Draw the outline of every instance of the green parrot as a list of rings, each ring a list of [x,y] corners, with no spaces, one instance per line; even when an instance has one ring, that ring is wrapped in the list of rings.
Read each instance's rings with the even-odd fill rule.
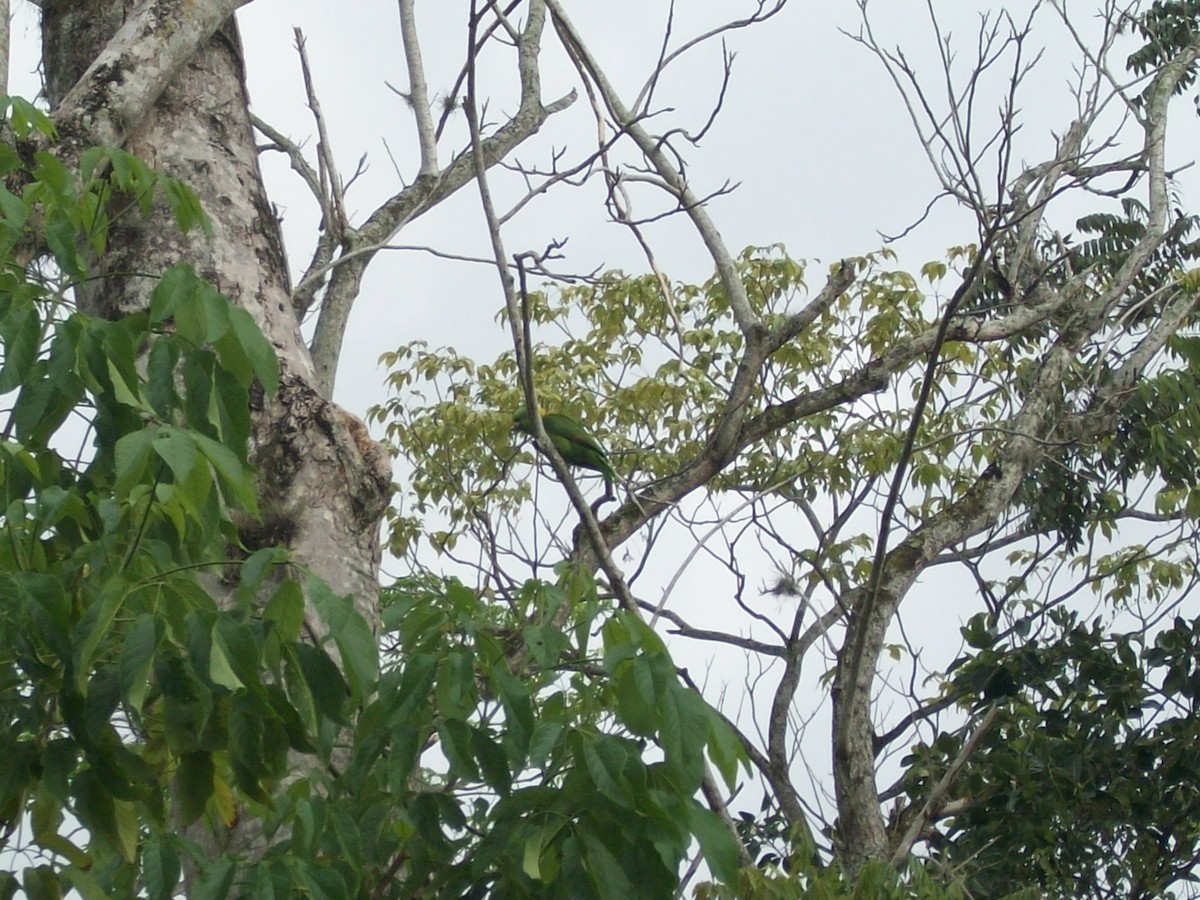
[[[578,423],[566,415],[552,413],[542,415],[542,422],[546,432],[559,454],[567,464],[600,472],[608,485],[617,480],[616,474],[602,445]],[[532,436],[534,432],[532,421],[527,408],[522,408],[513,416],[514,428]]]

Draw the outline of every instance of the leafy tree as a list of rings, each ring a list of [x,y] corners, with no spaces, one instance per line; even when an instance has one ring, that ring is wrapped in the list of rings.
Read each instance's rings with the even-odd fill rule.
[[[476,895],[488,890],[515,896],[663,896],[695,837],[722,879],[737,880],[737,849],[725,823],[697,801],[707,753],[731,786],[744,755],[728,725],[679,679],[661,638],[634,617],[602,614],[591,579],[569,568],[556,583],[530,582],[519,597],[523,627],[507,637],[487,600],[456,581],[405,580],[383,593],[383,635],[394,642],[381,676],[375,635],[356,607],[280,547],[265,545],[250,453],[252,393],[269,403],[281,389],[275,353],[249,315],[181,264],[157,279],[148,310],[111,320],[69,310],[67,274],[35,281],[13,262],[4,281],[2,388],[16,395],[4,433],[3,662],[0,803],[10,857],[51,860],[5,873],[4,890],[52,897],[71,886],[86,896],[175,895],[185,866],[194,872],[192,896],[303,891],[328,896]],[[208,225],[190,189],[116,149],[84,153],[82,178],[44,150],[28,171],[10,148],[8,175],[30,181],[22,196],[5,195],[7,248],[55,234],[55,269],[85,275],[80,245],[103,252],[106,233],[140,212],[110,198],[166,196],[181,225]],[[254,812],[270,850],[261,860],[228,852],[213,860],[195,836],[202,826],[234,825],[242,808]],[[75,460],[64,455],[65,426],[74,414],[90,423],[90,450]],[[50,137],[51,122],[26,104],[14,102],[14,128],[32,134],[24,115]],[[324,641],[301,640],[308,609],[329,628]],[[436,770],[421,763],[434,746],[445,760]],[[222,585],[235,585],[230,605],[217,603]],[[589,647],[598,625],[602,646]]]
[[[1200,684],[1196,652],[1200,621],[1178,618],[1151,638],[1144,631],[1112,632],[1098,620],[1084,624],[1073,611],[1052,609],[1047,633],[1039,641],[1021,627],[998,639],[980,620],[966,628],[968,642],[977,652],[956,671],[950,684],[959,696],[983,704],[996,703],[999,714],[971,756],[959,784],[971,803],[962,805],[931,846],[947,866],[963,872],[972,893],[995,896],[1015,884],[1035,886],[1043,896],[1161,897],[1176,881],[1190,880],[1199,848],[1193,824],[1200,804],[1191,749],[1197,732],[1196,700]],[[931,745],[918,745],[906,774],[909,794],[917,798],[961,750],[962,738],[944,733]]]

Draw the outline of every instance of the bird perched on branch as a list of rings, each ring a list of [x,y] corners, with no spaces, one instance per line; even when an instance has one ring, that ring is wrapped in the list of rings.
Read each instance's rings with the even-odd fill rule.
[[[541,416],[544,429],[559,454],[567,464],[596,471],[603,475],[607,489],[611,491],[611,484],[618,478],[602,445],[581,425],[566,415],[552,413]],[[527,408],[522,408],[513,416],[514,428],[532,436],[534,432],[533,420]]]

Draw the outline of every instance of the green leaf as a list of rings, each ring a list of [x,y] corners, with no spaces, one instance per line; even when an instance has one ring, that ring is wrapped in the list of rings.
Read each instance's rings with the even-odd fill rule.
[[[447,719],[438,723],[437,730],[441,744],[441,748],[449,761],[453,775],[471,781],[480,781],[480,774],[474,760],[471,744],[471,729],[467,723],[456,719]]]
[[[116,443],[114,453],[116,482],[113,488],[119,497],[127,497],[135,484],[140,483],[149,461],[154,442],[157,437],[157,430],[143,429],[123,436]]]
[[[85,900],[111,900],[111,895],[107,892],[93,873],[78,866],[73,865],[65,868],[63,874],[74,890]]]
[[[228,896],[233,884],[237,869],[234,859],[227,855],[222,855],[219,859],[202,867],[200,876],[195,882],[189,895],[189,900],[223,900]]]
[[[171,176],[164,176],[161,183],[170,208],[174,216],[177,227],[185,234],[199,226],[206,236],[212,233],[211,223],[196,193],[185,183]]]
[[[3,364],[0,368],[0,393],[6,393],[23,384],[29,379],[31,370],[41,348],[41,322],[36,309],[32,304],[21,304],[0,323],[0,337],[3,341]]]
[[[535,716],[530,698],[528,686],[505,668],[507,663],[499,661],[488,672],[489,677],[499,690],[504,711],[507,728],[505,735],[505,742],[510,758],[515,763],[525,759],[535,726]]]
[[[681,788],[688,791],[698,788],[702,777],[703,762],[702,753],[710,728],[706,706],[698,694],[676,683],[672,683],[663,693],[658,705],[659,733],[659,743],[664,752],[667,764],[679,781]]]
[[[173,336],[163,336],[154,340],[147,356],[146,384],[144,390],[147,401],[155,413],[161,418],[169,418],[170,412],[179,407],[181,401],[175,387],[176,370],[179,362],[180,354],[178,344]]]
[[[175,798],[179,808],[179,814],[184,824],[190,824],[202,815],[209,799],[214,793],[214,767],[210,753],[197,751],[183,755],[175,776]]]
[[[570,646],[570,642],[566,634],[559,628],[549,625],[528,625],[522,631],[524,643],[528,647],[533,658],[540,666],[547,667],[558,665],[563,655]]]
[[[285,548],[272,546],[258,549],[243,561],[240,567],[237,594],[239,605],[248,606],[252,604],[266,576],[274,567],[286,562],[289,554]]]
[[[638,656],[618,669],[615,686],[618,714],[621,722],[635,734],[643,736],[654,736],[660,726],[659,715],[655,706],[656,694],[653,669],[648,658]]]
[[[141,712],[149,686],[149,675],[154,656],[163,637],[162,620],[149,613],[143,613],[137,617],[125,638],[118,666],[121,693],[136,711]]]
[[[473,728],[471,737],[472,749],[482,771],[484,782],[501,797],[507,796],[511,788],[513,779],[508,763],[507,754],[501,745],[494,741],[488,732],[481,728]]]
[[[23,875],[22,885],[29,900],[61,900],[63,893],[57,876],[53,868],[47,864],[41,866],[25,868]]]
[[[628,760],[628,753],[624,745],[616,738],[603,735],[595,739],[585,739],[582,743],[582,753],[588,774],[597,790],[609,801],[624,806],[629,806],[631,800],[623,770]]]
[[[736,788],[738,763],[748,764],[748,757],[745,749],[735,732],[716,709],[709,707],[708,711],[709,725],[709,734],[707,748],[709,756],[731,792]]]
[[[6,746],[6,765],[0,768],[0,811],[8,808],[9,804],[20,797],[31,783],[32,777],[31,766],[36,762],[40,766],[40,748],[31,741],[13,741]]]
[[[229,717],[230,747],[236,784],[250,798],[264,805],[270,805],[271,801],[265,786],[286,770],[288,741],[282,725],[271,713],[270,707],[263,703],[253,694],[241,693],[231,699]]]
[[[322,863],[307,861],[300,866],[301,879],[307,890],[306,894],[320,900],[342,900],[350,897],[345,881],[337,871]]]
[[[229,315],[233,333],[250,363],[254,374],[262,385],[268,397],[274,396],[278,392],[279,370],[277,357],[274,347],[263,334],[257,324],[246,310],[240,307],[231,307]]]
[[[284,695],[287,707],[294,710],[301,724],[305,737],[316,733],[321,726],[317,701],[308,685],[295,645],[288,644],[282,648],[281,655]],[[268,686],[269,696],[272,692],[272,687]]]
[[[65,164],[49,151],[37,151],[35,155],[35,167],[33,172],[34,176],[39,183],[46,186],[55,200],[62,205],[66,206],[71,204],[75,194],[75,176]]]
[[[440,714],[450,718],[466,719],[474,709],[477,701],[474,659],[469,649],[460,647],[450,651],[440,662],[437,682],[436,701]]]
[[[255,694],[262,695],[259,647],[249,626],[223,613],[216,621],[213,633],[213,641],[214,653],[219,648],[238,680]]]
[[[116,847],[121,858],[128,863],[134,863],[137,857],[139,823],[136,809],[132,803],[125,800],[117,799],[114,803],[114,809],[116,829],[115,834]]]
[[[80,820],[89,830],[93,838],[98,838],[111,848],[124,851],[123,829],[118,821],[117,805],[118,803],[108,785],[103,782],[95,770],[90,769],[82,772],[75,778],[72,787],[75,799],[74,810]]]
[[[27,138],[34,129],[46,137],[53,139],[58,136],[53,122],[46,113],[24,98],[9,95],[6,99],[11,109],[9,116],[9,122],[15,134],[22,139]]]
[[[302,642],[293,645],[292,650],[303,674],[304,680],[320,714],[335,722],[345,722],[345,706],[349,696],[349,689],[340,671],[329,655],[321,649]]]
[[[173,307],[176,334],[193,349],[198,349],[206,345],[211,340],[210,335],[215,331],[220,334],[219,325],[215,328],[208,318],[209,308],[204,299],[206,290],[211,290],[201,279],[197,278],[188,285],[190,289],[177,295],[177,301]]]
[[[81,622],[77,634],[79,648],[75,656],[76,677],[80,682],[90,674],[94,663],[103,643],[111,632],[115,618],[125,602],[127,594],[127,586],[119,580],[107,582],[99,602],[92,606]]]
[[[733,834],[728,826],[714,813],[693,800],[688,804],[688,827],[699,843],[703,855],[711,871],[720,881],[732,887],[738,883],[739,866],[737,845]]]
[[[194,437],[198,449],[211,464],[217,474],[228,501],[233,502],[252,514],[257,514],[257,497],[252,469],[244,465],[230,449],[211,439],[196,433]]]
[[[212,710],[212,697],[208,688],[193,675],[187,663],[178,656],[164,652],[165,648],[160,650],[155,661],[155,674],[164,694],[164,731],[168,746],[174,752],[180,755],[198,750]]]
[[[639,894],[616,857],[600,838],[586,830],[580,830],[579,835],[585,848],[585,865],[592,878],[593,887],[597,895],[605,900],[626,900]]]
[[[73,865],[86,869],[91,867],[94,863],[93,858],[86,852],[78,847],[66,837],[57,833],[44,833],[36,841],[38,846],[67,860]]]
[[[6,176],[12,172],[17,170],[23,167],[24,163],[19,153],[7,143],[2,143],[0,146],[0,177]]]
[[[201,280],[197,295],[197,302],[203,306],[206,325],[206,332],[204,343],[213,344],[231,331],[230,312],[233,307],[229,300],[207,281]]]
[[[372,688],[378,676],[379,652],[375,637],[369,624],[355,608],[351,597],[335,595],[325,582],[314,575],[310,575],[306,583],[306,591],[313,606],[326,624],[339,650],[349,686],[356,698],[361,698]]]
[[[544,768],[551,754],[560,744],[565,729],[561,722],[538,721],[529,744],[528,753],[528,765],[533,768]]]
[[[70,278],[81,281],[86,274],[80,259],[76,240],[78,233],[75,224],[60,214],[47,218],[44,228],[45,230],[46,243],[53,255],[56,263]]]
[[[562,819],[550,821],[543,825],[531,836],[524,841],[522,856],[522,871],[530,877],[551,885],[560,872],[559,857],[564,840],[563,835],[570,827]],[[566,840],[574,844],[574,840],[568,836]]]
[[[170,837],[162,835],[152,835],[143,847],[141,873],[149,895],[149,900],[170,900],[181,875],[181,865],[178,854]]]
[[[223,641],[218,638],[217,629],[217,623],[213,624],[212,641],[209,651],[209,660],[208,675],[213,684],[231,691],[242,689],[247,684],[236,674]]]
[[[304,623],[305,604],[302,590],[298,582],[289,578],[279,584],[263,612],[264,619],[277,624],[281,638],[286,641],[293,641],[298,638]]]
[[[336,806],[332,806],[329,811],[329,816],[340,852],[340,861],[349,866],[356,875],[361,875],[364,850],[361,832],[358,824],[346,810]]]
[[[152,442],[153,451],[169,466],[177,484],[184,483],[193,470],[197,460],[196,444],[191,434],[184,430],[168,426],[158,429],[158,435]]]
[[[189,264],[181,263],[163,273],[151,294],[150,307],[150,322],[158,326],[173,316],[179,307],[190,302],[198,289],[199,279]]]

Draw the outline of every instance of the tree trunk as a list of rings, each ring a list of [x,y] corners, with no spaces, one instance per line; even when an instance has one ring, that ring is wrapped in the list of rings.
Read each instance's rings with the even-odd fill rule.
[[[261,522],[248,523],[241,536],[248,549],[273,544],[289,547],[294,561],[325,580],[336,593],[349,595],[370,623],[378,620],[379,525],[390,495],[391,463],[382,447],[370,439],[363,424],[317,390],[313,365],[292,307],[287,266],[279,227],[265,195],[249,113],[242,54],[235,22],[230,18],[183,64],[139,122],[117,122],[128,150],[159,170],[180,178],[194,189],[212,221],[212,234],[181,235],[164,207],[143,218],[133,210],[113,226],[105,255],[94,261],[94,279],[78,292],[81,309],[112,317],[146,307],[158,273],[184,261],[254,317],[277,351],[281,377],[279,394],[267,403],[258,391],[252,459],[259,470]],[[192,15],[195,9],[171,11],[171,3],[144,3],[135,8],[108,0],[47,0],[43,7],[44,69],[52,115],[122,25],[137,25],[149,41],[165,15]],[[115,68],[106,74],[112,83],[139,75]],[[323,634],[323,624],[309,616],[308,627],[313,639]],[[241,845],[249,835],[227,835],[219,843]],[[216,582],[213,591],[231,591],[230,585]]]

